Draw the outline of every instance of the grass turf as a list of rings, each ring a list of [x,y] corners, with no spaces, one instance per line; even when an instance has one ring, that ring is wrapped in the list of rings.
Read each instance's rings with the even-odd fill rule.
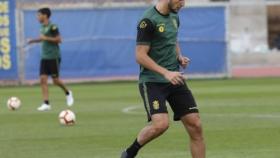
[[[70,127],[59,126],[58,115],[60,111],[66,109],[64,94],[58,87],[50,87],[50,100],[53,107],[52,111],[42,113],[35,110],[41,103],[41,92],[39,86],[27,87],[0,87],[0,158],[118,158],[121,151],[133,141],[137,133],[146,123],[145,113],[138,91],[137,83],[131,82],[127,83],[113,83],[69,85],[75,95],[75,106],[71,108],[77,114],[77,125]],[[276,78],[269,79],[193,80],[188,82],[195,96],[199,106],[204,127],[205,138],[207,143],[207,158],[280,158],[280,152],[280,79]],[[170,129],[161,137],[144,147],[139,154],[138,158],[180,158],[191,157],[187,146],[188,137],[180,122],[171,122]],[[9,111],[6,107],[6,100],[11,96],[18,96],[24,105],[17,111]],[[123,108],[134,106],[134,109],[129,113],[122,113]]]

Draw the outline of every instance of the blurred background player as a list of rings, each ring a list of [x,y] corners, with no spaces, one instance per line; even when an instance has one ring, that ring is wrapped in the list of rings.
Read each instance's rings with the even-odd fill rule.
[[[166,101],[168,101],[174,113],[174,120],[177,121],[181,120],[184,126],[188,132],[190,137],[190,144],[192,156],[194,158],[205,158],[205,147],[200,117],[199,117],[197,105],[190,90],[184,81],[184,78],[181,72],[179,72],[179,66],[186,68],[190,60],[186,57],[182,56],[177,40],[178,28],[180,24],[177,12],[184,6],[185,2],[184,0],[159,0],[155,7],[149,8],[144,14],[138,26],[136,53],[137,62],[141,65],[141,70],[139,80],[139,87],[141,95],[143,99],[148,118],[151,123],[142,129],[131,146],[122,153],[121,158],[134,158],[142,147],[165,132],[169,126],[169,118],[166,105]]]
[[[50,22],[51,12],[52,11],[48,8],[42,8],[38,10],[37,17],[41,25],[40,33],[41,33],[40,37],[36,39],[32,39],[28,41],[28,44],[37,43],[42,42],[42,48],[40,68],[40,82],[42,90],[43,98],[44,102],[43,103],[39,108],[38,106],[38,111],[44,111],[51,110],[51,106],[49,101],[48,88],[48,76],[51,76],[54,84],[58,86],[65,92],[67,105],[72,106],[74,102],[73,95],[71,91],[67,89],[65,85],[63,83],[59,78],[59,73],[61,58],[59,45],[61,42],[61,38],[60,36],[58,27]]]

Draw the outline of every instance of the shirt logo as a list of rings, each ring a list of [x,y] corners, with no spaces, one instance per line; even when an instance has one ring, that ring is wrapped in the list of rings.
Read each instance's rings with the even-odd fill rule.
[[[158,27],[158,31],[162,33],[165,31],[165,24],[158,24],[157,27]]]
[[[154,100],[156,101],[153,101],[153,108],[154,110],[158,110],[160,105],[158,100]]]
[[[58,28],[56,26],[52,26],[52,30],[56,30]]]
[[[142,21],[139,26],[142,30],[143,29],[147,27],[147,23],[144,21]]]

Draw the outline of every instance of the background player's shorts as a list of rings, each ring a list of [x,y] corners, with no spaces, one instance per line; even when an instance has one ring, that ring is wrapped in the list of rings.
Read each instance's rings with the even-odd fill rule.
[[[60,63],[61,60],[59,59],[42,59],[40,65],[40,75],[49,75],[53,78],[55,78],[59,77],[59,73]]]
[[[182,85],[173,85],[170,83],[141,83],[140,85],[139,83],[139,88],[144,104],[146,111],[147,111],[148,121],[151,121],[151,117],[153,114],[164,113],[168,113],[166,105],[167,100],[171,108],[174,113],[174,121],[178,121],[181,117],[191,113],[197,113],[199,112],[194,98],[190,90],[187,86],[186,84]]]

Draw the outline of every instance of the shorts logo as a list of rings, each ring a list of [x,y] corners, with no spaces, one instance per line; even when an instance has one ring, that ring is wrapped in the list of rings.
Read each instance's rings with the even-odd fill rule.
[[[190,107],[189,110],[193,110],[198,108],[197,107]]]
[[[162,33],[165,31],[165,24],[159,24],[158,27],[158,31]]]
[[[154,100],[156,101],[153,101],[153,108],[154,110],[158,110],[160,105],[158,100]]]
[[[139,26],[142,30],[143,29],[147,27],[147,23],[144,21],[142,21]]]

